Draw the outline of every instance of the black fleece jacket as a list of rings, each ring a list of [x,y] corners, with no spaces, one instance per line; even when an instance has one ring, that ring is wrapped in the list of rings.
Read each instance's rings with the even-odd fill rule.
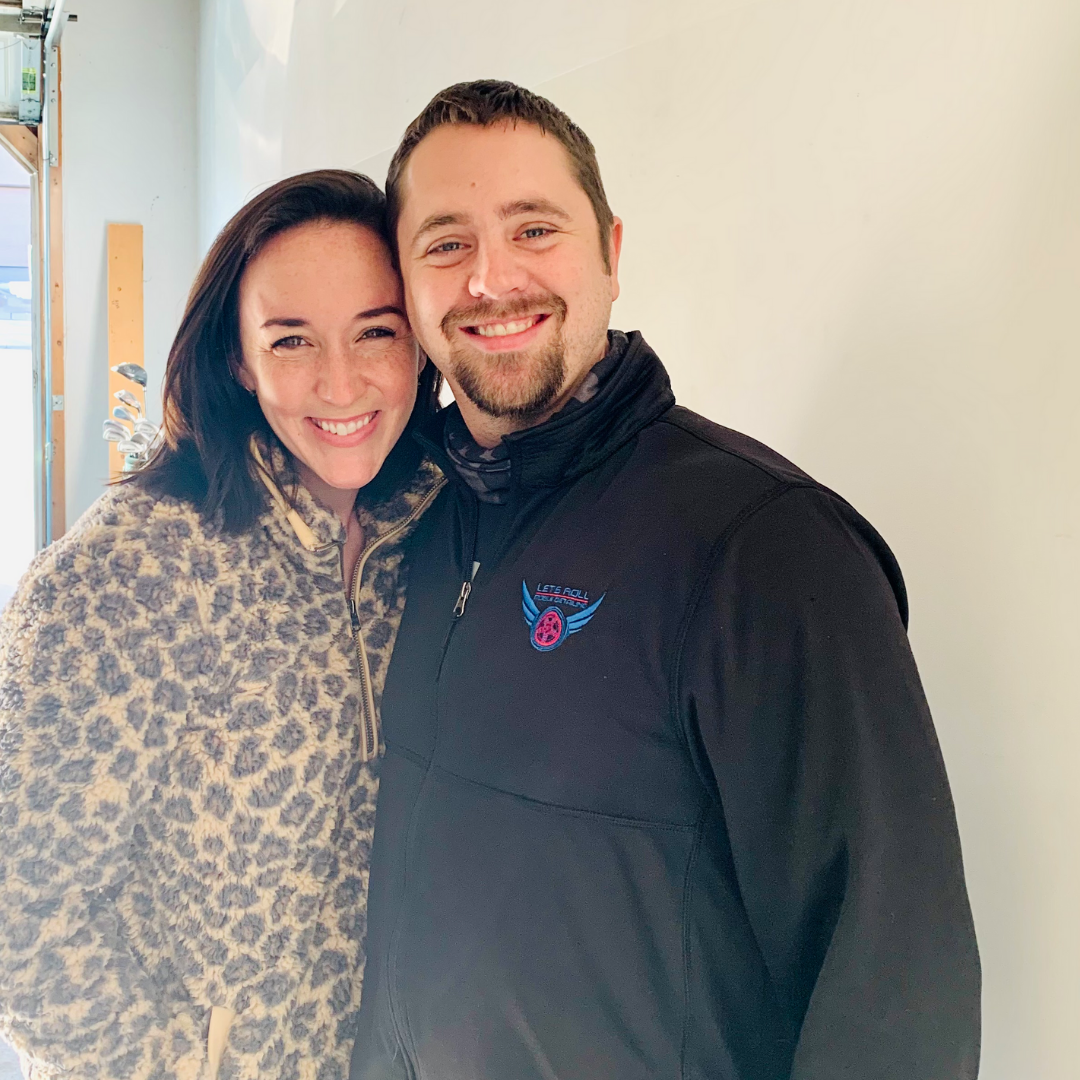
[[[978,1072],[979,966],[947,778],[905,632],[906,600],[898,566],[880,536],[848,504],[762,445],[674,405],[666,373],[636,333],[625,356],[589,406],[509,439],[514,489],[477,570],[477,499],[463,482],[452,482],[425,516],[410,545],[408,599],[381,705],[386,744],[370,884],[367,972],[352,1080],[841,1080],[969,1080]],[[432,431],[428,450],[441,455],[439,431]]]

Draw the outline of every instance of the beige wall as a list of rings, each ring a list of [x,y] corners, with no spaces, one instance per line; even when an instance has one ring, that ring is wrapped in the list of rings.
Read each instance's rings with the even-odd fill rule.
[[[984,1080],[1072,1080],[1077,1074],[1074,1028],[1080,1011],[1080,882],[1077,871],[1080,603],[1080,7],[1072,0],[768,0],[757,2],[589,0],[503,1],[307,0],[266,0],[203,0],[200,206],[203,243],[250,192],[286,173],[321,165],[359,166],[381,179],[397,135],[435,89],[454,80],[491,75],[515,78],[552,97],[589,131],[597,144],[612,203],[628,225],[617,326],[641,329],[667,362],[682,403],[765,440],[844,494],[883,531],[904,566],[912,599],[912,635],[952,778],[986,972]]]

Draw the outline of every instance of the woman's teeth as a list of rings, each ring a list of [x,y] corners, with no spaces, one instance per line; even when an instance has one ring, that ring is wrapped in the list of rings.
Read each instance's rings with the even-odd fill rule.
[[[359,419],[346,422],[339,422],[324,420],[315,421],[324,432],[330,433],[340,436],[350,435],[359,429],[366,426],[373,418],[375,414],[371,413]]]
[[[512,322],[491,324],[473,327],[477,335],[487,337],[506,336],[521,333],[530,328],[539,320],[541,316],[533,316],[526,319]]]

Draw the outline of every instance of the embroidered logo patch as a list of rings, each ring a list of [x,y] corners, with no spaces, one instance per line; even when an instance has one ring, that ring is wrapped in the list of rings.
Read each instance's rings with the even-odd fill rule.
[[[530,630],[530,644],[540,652],[549,652],[560,646],[568,636],[582,630],[592,618],[601,604],[606,593],[590,605],[588,595],[585,591],[552,585],[541,585],[531,596],[527,584],[523,579],[522,588],[522,605],[524,618]]]

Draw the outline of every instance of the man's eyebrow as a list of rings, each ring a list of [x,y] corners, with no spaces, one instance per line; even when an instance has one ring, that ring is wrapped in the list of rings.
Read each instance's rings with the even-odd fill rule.
[[[414,236],[414,241],[432,231],[447,225],[461,224],[467,219],[462,215],[455,213],[442,213],[429,216],[419,227]]]
[[[571,215],[561,207],[547,199],[537,197],[517,200],[505,204],[498,209],[499,219],[505,220],[518,215],[534,213],[569,220]],[[457,225],[465,223],[468,219],[466,215],[451,212],[431,215],[423,222],[414,235],[414,242],[430,232],[448,225]]]
[[[537,213],[542,215],[558,217],[564,220],[569,220],[570,216],[566,211],[556,204],[544,198],[528,198],[514,201],[503,205],[498,212],[500,218],[504,220],[517,215],[529,213]]]

